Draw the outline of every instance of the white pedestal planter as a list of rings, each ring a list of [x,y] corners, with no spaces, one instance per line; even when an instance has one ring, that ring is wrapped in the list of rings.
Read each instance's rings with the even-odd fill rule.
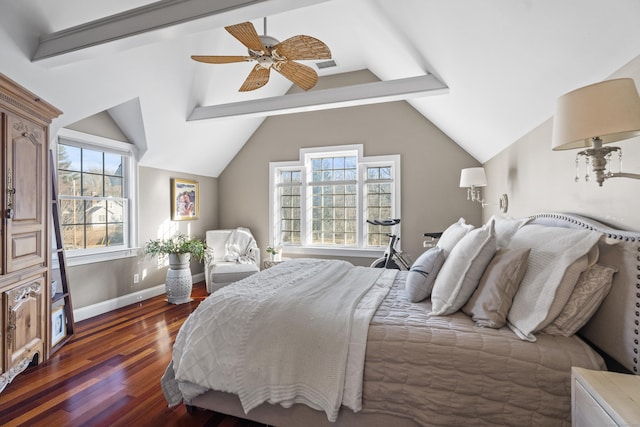
[[[166,288],[167,302],[174,304],[180,304],[192,301],[191,297],[192,287],[192,277],[190,267],[190,253],[183,254],[169,254],[169,269],[167,273],[165,284]]]

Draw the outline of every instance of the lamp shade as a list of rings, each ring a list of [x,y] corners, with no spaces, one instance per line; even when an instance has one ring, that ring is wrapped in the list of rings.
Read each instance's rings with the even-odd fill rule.
[[[474,168],[468,168],[462,169],[460,179],[460,187],[483,187],[487,185],[486,175],[483,167],[476,167]]]
[[[624,78],[605,81],[577,89],[562,96],[558,99],[554,120],[552,142],[552,150],[561,150],[592,147],[592,138],[599,137],[604,144],[640,135],[640,99],[633,80],[629,78]]]

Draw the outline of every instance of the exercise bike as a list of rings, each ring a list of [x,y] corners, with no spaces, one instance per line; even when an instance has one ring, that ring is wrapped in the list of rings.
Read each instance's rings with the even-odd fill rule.
[[[409,270],[411,266],[411,261],[406,258],[402,253],[394,248],[400,239],[396,234],[390,233],[386,235],[389,237],[389,243],[382,258],[377,259],[369,266],[373,268],[402,269]],[[394,226],[400,223],[401,219],[388,219],[380,220],[377,219],[373,220],[367,220],[367,223],[374,225],[387,226]]]

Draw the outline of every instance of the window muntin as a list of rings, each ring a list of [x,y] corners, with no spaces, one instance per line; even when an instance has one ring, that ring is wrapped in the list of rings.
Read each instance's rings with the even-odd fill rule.
[[[126,240],[125,219],[127,215],[128,200],[125,196],[123,168],[127,160],[126,156],[98,150],[66,144],[61,142],[58,146],[58,193],[61,209],[61,230],[65,249],[70,251],[111,247],[122,247]]]
[[[270,166],[272,185],[270,242],[283,244],[289,253],[320,253],[312,250],[329,250],[332,254],[344,250],[355,256],[357,251],[378,251],[388,243],[389,227],[372,226],[366,223],[366,219],[400,217],[399,155],[371,157],[362,157],[362,145],[352,146],[302,149],[300,162],[272,162]]]
[[[393,217],[393,189],[392,166],[372,166],[367,168],[366,179],[365,183],[367,198],[367,219],[381,219]],[[387,245],[388,241],[387,234],[391,231],[389,227],[378,226],[367,223],[367,246],[378,247]]]
[[[311,193],[311,245],[353,246],[357,245],[357,170],[358,164],[356,154],[347,156],[339,155],[310,158],[310,180],[309,185]]]
[[[301,240],[301,204],[302,174],[302,170],[281,170],[279,173],[278,198],[280,207],[280,241],[284,244],[300,244]]]
[[[53,147],[56,164],[58,179],[58,196],[62,220],[66,209],[67,223],[61,222],[61,228],[67,225],[67,235],[63,242],[64,247],[69,249],[66,253],[69,266],[137,256],[137,176],[138,172],[136,156],[139,152],[136,145],[64,128],[59,130],[57,144]],[[58,157],[61,144],[67,148],[66,164],[58,165]],[[67,186],[67,191],[63,194],[64,182]],[[57,264],[55,253],[52,266]],[[87,212],[91,213],[87,222]],[[72,218],[75,211],[76,219]]]

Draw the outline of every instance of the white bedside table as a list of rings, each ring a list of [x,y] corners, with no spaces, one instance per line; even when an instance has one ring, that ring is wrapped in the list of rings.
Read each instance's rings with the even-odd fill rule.
[[[640,425],[640,376],[603,371],[596,371],[573,367],[572,372],[572,427],[578,427],[627,426]]]

